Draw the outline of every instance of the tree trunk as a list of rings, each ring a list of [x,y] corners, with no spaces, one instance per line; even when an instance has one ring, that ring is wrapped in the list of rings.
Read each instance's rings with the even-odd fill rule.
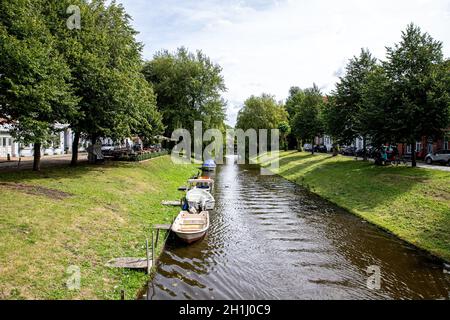
[[[367,161],[367,144],[366,137],[363,137],[363,160],[366,161]]]
[[[333,148],[333,157],[339,156],[338,155],[338,148],[336,144],[334,144],[332,150]]]
[[[416,154],[416,144],[414,141],[412,144],[412,153],[411,157],[412,161],[412,167],[417,167]]]
[[[35,143],[34,146],[34,156],[33,167],[33,171],[40,171],[41,152],[41,143]]]
[[[311,154],[314,155],[314,138],[311,142],[311,148],[312,146]]]
[[[96,144],[98,137],[95,135],[93,135],[91,139],[91,145],[90,150],[88,155],[89,163],[94,164],[96,163],[97,159],[93,152],[95,144]]]
[[[79,147],[80,133],[77,131],[75,131],[74,138],[72,145],[72,155],[71,166],[76,166],[78,163],[78,151]]]

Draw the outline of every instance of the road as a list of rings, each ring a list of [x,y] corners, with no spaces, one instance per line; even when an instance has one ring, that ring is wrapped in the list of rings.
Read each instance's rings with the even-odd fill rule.
[[[429,165],[423,162],[419,161],[417,163],[417,167],[419,168],[431,170],[436,170],[450,172],[450,166],[437,164]],[[363,161],[363,158],[356,158],[353,156],[345,156],[347,157]],[[411,166],[411,162],[407,162],[408,166]],[[373,159],[369,159],[369,161],[373,162],[374,161]]]

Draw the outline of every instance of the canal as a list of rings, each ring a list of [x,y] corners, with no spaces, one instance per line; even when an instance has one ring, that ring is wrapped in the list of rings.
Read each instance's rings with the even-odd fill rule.
[[[278,176],[262,176],[257,166],[241,166],[230,164],[218,167],[215,177],[216,210],[210,213],[211,227],[207,236],[200,242],[187,246],[171,236],[157,266],[156,276],[148,286],[146,299],[380,299],[449,299],[450,285],[450,275],[444,272],[443,264],[391,235],[305,191],[296,185]],[[379,289],[376,279],[378,269],[380,273]]]

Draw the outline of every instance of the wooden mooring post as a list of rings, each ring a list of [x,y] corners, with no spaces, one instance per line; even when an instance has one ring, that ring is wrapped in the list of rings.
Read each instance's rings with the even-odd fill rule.
[[[147,274],[150,274],[151,270],[151,267],[149,254],[148,239],[146,239],[146,250],[147,266]]]
[[[152,240],[152,265],[155,265],[155,254],[154,239],[154,231],[152,227],[152,234],[151,232]]]

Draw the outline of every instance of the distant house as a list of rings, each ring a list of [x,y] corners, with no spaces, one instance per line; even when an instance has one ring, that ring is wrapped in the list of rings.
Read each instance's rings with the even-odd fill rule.
[[[33,156],[34,152],[33,144],[26,144],[20,143],[14,139],[10,133],[12,128],[10,124],[7,124],[4,119],[0,119],[0,158],[13,157],[24,157]],[[72,143],[74,134],[66,125],[56,125],[56,128],[61,131],[55,135],[51,141],[43,145],[41,151],[43,155],[58,155],[70,153],[72,152]],[[84,151],[86,147],[86,141],[81,141],[79,150]]]
[[[424,136],[421,140],[416,142],[415,149],[417,153],[417,157],[423,159],[428,153],[432,153],[436,152],[440,150],[450,150],[450,143],[449,145],[450,138],[450,128],[446,128],[448,129],[444,130],[441,136],[435,139],[428,138]],[[398,144],[398,149],[400,154],[411,154],[412,150],[412,146],[407,144]]]
[[[5,120],[0,119],[0,158],[15,157],[29,157],[34,155],[34,148],[33,144],[26,144],[20,143],[13,138],[10,133],[12,128],[10,124],[7,124]],[[70,128],[66,125],[59,124],[55,126],[58,131],[53,137],[53,138],[42,146],[41,153],[43,155],[54,155],[71,154],[74,134]],[[137,144],[138,145],[142,146],[142,141],[137,137],[133,138],[126,138],[119,142],[115,142],[112,138],[99,138],[101,144],[105,146],[131,148]],[[80,139],[79,147],[79,151],[86,151],[91,141]]]
[[[323,145],[327,148],[328,152],[332,151],[333,145],[333,141],[331,137],[327,135],[322,135],[324,136],[316,137],[314,143],[316,145]]]

